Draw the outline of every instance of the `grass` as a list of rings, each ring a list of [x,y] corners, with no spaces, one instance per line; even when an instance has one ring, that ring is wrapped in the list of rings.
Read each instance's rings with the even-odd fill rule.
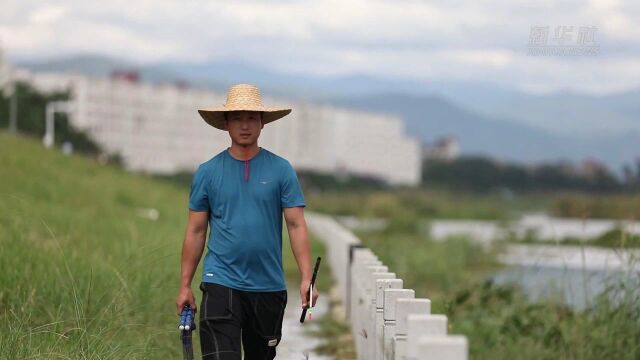
[[[321,192],[308,192],[307,198],[311,206],[317,211],[334,215],[352,215],[362,217],[373,217],[392,218],[402,216],[436,219],[440,218],[451,219],[505,220],[521,212],[532,211],[543,211],[555,216],[591,219],[603,218],[625,220],[640,220],[640,193],[620,194],[598,194],[564,191],[532,192],[513,192],[496,190],[484,193],[473,193],[432,187],[410,188],[371,189],[355,192],[350,192],[330,190]]]
[[[364,244],[373,250],[390,270],[404,280],[404,288],[413,288],[416,292],[416,297],[425,297],[431,299],[434,313],[445,313],[449,295],[483,281],[487,275],[500,267],[496,260],[497,247],[493,249],[486,249],[461,237],[455,237],[445,241],[434,241],[416,234],[395,234],[384,232],[361,232],[357,235],[362,239]]]
[[[627,281],[611,286],[584,310],[577,311],[552,300],[529,301],[518,287],[494,284],[490,279],[492,272],[500,267],[495,256],[506,242],[495,242],[493,248],[483,248],[464,238],[455,237],[443,242],[434,241],[424,236],[418,225],[423,218],[464,218],[505,220],[511,211],[550,209],[557,216],[604,217],[632,219],[629,215],[637,203],[636,198],[625,199],[614,196],[599,196],[592,199],[583,194],[536,194],[544,198],[527,195],[517,195],[515,200],[506,200],[491,194],[474,197],[462,194],[435,194],[429,191],[417,191],[414,198],[398,190],[350,194],[330,194],[315,198],[314,206],[326,212],[338,215],[377,216],[388,220],[388,227],[381,231],[361,231],[357,234],[380,258],[393,271],[405,282],[405,287],[415,289],[417,297],[431,298],[433,313],[444,313],[449,317],[449,333],[467,335],[470,345],[470,357],[474,359],[594,359],[640,359],[640,285],[637,272],[629,271]],[[639,238],[625,233],[617,228],[587,242],[583,240],[566,239],[559,244],[602,246],[619,250],[640,246]],[[349,329],[338,323],[330,322],[323,326],[322,333],[334,342],[325,344],[323,350],[342,358],[341,349],[346,348],[340,340],[349,335]],[[530,242],[539,242],[534,238],[529,238]]]
[[[522,202],[496,193],[487,194],[482,196],[462,193],[452,193],[429,190],[400,188],[389,190],[377,190],[362,192],[340,192],[332,191],[320,193],[310,193],[308,197],[309,204],[314,210],[335,215],[354,215],[362,217],[403,218],[413,217],[422,218],[463,218],[486,219],[504,219],[511,210],[520,208]]]
[[[571,239],[566,239],[563,243],[579,245],[587,244],[591,246],[595,246],[619,249],[630,248],[636,248],[640,247],[640,236],[631,234],[619,228],[615,228],[608,231],[599,236],[598,236],[591,240]]]
[[[353,193],[333,192],[312,195],[309,200],[314,209],[334,215],[352,215],[364,217],[380,217],[388,220],[388,227],[382,231],[357,232],[358,236],[405,282],[405,287],[416,289],[416,296],[431,298],[434,313],[447,313],[450,323],[450,333],[467,335],[470,342],[470,358],[479,359],[640,359],[640,298],[625,288],[610,288],[592,307],[578,312],[552,300],[530,303],[518,287],[498,286],[487,280],[493,271],[500,268],[495,256],[506,243],[496,242],[494,248],[485,249],[461,237],[452,238],[445,242],[433,241],[420,232],[419,223],[424,218],[479,219],[503,221],[521,211],[551,211],[555,216],[630,218],[631,211],[638,205],[635,197],[626,199],[612,195],[591,195],[563,192],[555,193],[503,194],[499,193],[477,194],[453,193],[436,189],[422,189],[412,190],[392,189]],[[348,326],[330,319],[322,319],[320,334],[329,340],[319,349],[340,359],[353,359],[353,350]],[[587,242],[591,245],[619,249],[639,246],[638,237],[622,233],[619,229],[615,229]],[[585,241],[567,239],[559,244],[584,245]],[[611,302],[608,296],[619,292],[622,302]]]
[[[37,141],[10,136],[5,132],[0,132],[0,345],[0,359],[40,358],[53,359],[139,359],[182,358],[178,336],[174,302],[179,281],[179,259],[187,214],[188,189],[134,174],[76,156],[65,156],[57,151],[44,149]],[[283,237],[283,261],[290,290],[298,291],[297,270],[285,230]],[[159,216],[155,221],[143,215],[141,208],[158,210]],[[323,254],[322,244],[313,241],[314,256]],[[319,289],[328,289],[330,279],[320,278]],[[197,277],[194,283],[194,293],[199,297]]]
[[[628,297],[620,302],[611,301],[606,293],[591,307],[579,313],[559,303],[551,301],[528,302],[517,288],[508,286],[497,286],[488,281],[456,294],[451,299],[447,313],[452,327],[451,331],[467,335],[469,339],[471,356],[477,359],[637,359],[640,354],[640,313],[638,305],[639,297],[624,289],[613,288],[608,291],[608,295],[619,291]]]
[[[36,141],[12,137],[0,131],[0,323],[0,359],[20,358],[147,359],[181,357],[173,305],[178,283],[179,256],[187,212],[188,189],[165,182],[131,174],[120,169],[45,149]],[[527,205],[528,198],[509,200],[495,194],[477,197],[420,192],[415,196],[403,191],[396,194],[392,192],[375,192],[371,195],[328,194],[324,197],[313,195],[308,198],[310,207],[330,212],[387,217],[391,225],[384,231],[358,234],[405,283],[405,287],[415,288],[417,297],[431,297],[434,311],[449,315],[451,332],[469,336],[472,359],[640,359],[640,299],[628,288],[610,289],[621,294],[615,303],[602,296],[592,308],[579,313],[553,302],[529,303],[517,289],[493,285],[485,279],[497,266],[494,249],[483,249],[461,238],[445,242],[433,242],[419,234],[414,220],[425,216],[463,218],[503,218],[512,210],[553,204],[551,199],[533,199],[535,205]],[[324,350],[340,357],[351,357],[347,327],[327,318],[319,319],[321,332],[329,339]],[[297,291],[297,271],[289,246],[285,244],[282,256],[291,290]],[[141,215],[140,209],[157,209],[160,217],[155,221]],[[330,276],[319,277],[319,287],[323,292],[330,287]],[[614,232],[601,241],[614,245],[620,242]],[[314,257],[324,253],[321,244],[313,240]],[[285,231],[283,243],[288,243]]]
[[[608,218],[634,220],[640,219],[640,193],[598,195],[594,194],[574,193],[565,193],[557,196],[551,207],[551,211],[554,215],[562,217],[593,218]]]
[[[535,231],[530,230],[521,235],[510,233],[506,236],[504,240],[512,243],[531,244],[583,246],[589,246],[620,250],[627,249],[640,248],[640,236],[632,234],[619,227],[616,227],[597,236],[583,239],[579,238],[571,237],[564,238],[552,241],[548,240],[543,240],[538,237]]]
[[[629,272],[627,281],[610,288],[590,307],[583,311],[576,311],[551,300],[529,301],[517,287],[494,284],[490,279],[490,274],[500,266],[496,261],[496,255],[503,243],[496,243],[494,248],[483,248],[463,238],[452,238],[444,242],[434,241],[421,235],[415,226],[397,226],[384,231],[360,232],[359,236],[399,278],[404,279],[404,287],[416,289],[416,297],[426,297],[432,299],[432,312],[447,314],[449,321],[449,333],[467,335],[470,345],[470,357],[474,359],[521,359],[525,360],[550,359],[640,359],[640,283],[635,272]],[[403,219],[393,220],[403,224]]]

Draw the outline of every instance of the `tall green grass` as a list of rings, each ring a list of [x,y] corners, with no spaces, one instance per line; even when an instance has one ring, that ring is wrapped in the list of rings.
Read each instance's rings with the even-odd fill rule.
[[[591,218],[608,218],[632,220],[637,221],[640,217],[640,193],[618,194],[595,194],[573,193],[564,193],[557,196],[551,208],[553,214],[557,216],[566,217]]]
[[[640,358],[640,298],[638,288],[637,273],[635,280],[612,284],[610,288],[600,295],[591,306],[581,311],[576,311],[560,303],[549,300],[531,302],[514,286],[498,286],[489,281],[457,292],[449,296],[447,302],[447,314],[452,325],[451,331],[468,335],[471,355],[474,359],[574,359],[597,360],[603,359],[632,360]]]
[[[329,191],[321,193],[310,193],[308,199],[310,206],[317,211],[337,215],[354,215],[364,217],[403,218],[463,218],[486,219],[503,219],[508,215],[509,211],[521,207],[521,201],[515,201],[496,193],[480,196],[475,194],[455,193],[418,189],[410,189],[396,188],[398,189],[364,191],[360,192],[345,192]]]
[[[0,359],[32,359],[168,359],[181,357],[174,302],[179,281],[180,252],[187,216],[188,189],[129,173],[111,166],[102,166],[92,161],[74,156],[64,156],[57,151],[44,149],[37,141],[13,137],[0,131]],[[290,289],[297,291],[298,273],[285,231],[283,238],[283,259]],[[160,217],[155,221],[141,215],[141,209],[157,209]],[[313,241],[314,256],[324,254],[323,246]],[[194,292],[199,299],[197,271],[194,281]],[[321,291],[328,286],[326,278],[320,285]]]
[[[450,333],[467,335],[470,345],[470,357],[474,359],[520,359],[527,360],[550,359],[618,359],[625,360],[640,359],[640,285],[637,270],[628,272],[625,281],[614,284],[584,311],[578,311],[551,300],[530,301],[516,286],[493,284],[490,275],[500,266],[496,261],[496,255],[504,244],[498,243],[492,248],[485,248],[463,238],[452,238],[443,242],[433,241],[410,227],[393,226],[384,231],[360,232],[359,236],[399,278],[404,279],[404,287],[416,289],[416,297],[426,297],[431,299],[433,312],[448,314]],[[391,220],[403,223],[403,219]]]

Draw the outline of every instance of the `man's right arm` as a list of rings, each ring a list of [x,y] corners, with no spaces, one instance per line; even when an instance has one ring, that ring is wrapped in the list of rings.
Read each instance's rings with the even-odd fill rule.
[[[181,276],[179,293],[176,300],[177,312],[179,315],[185,305],[190,305],[194,312],[196,309],[195,298],[191,289],[191,283],[195,272],[203,252],[206,241],[206,237],[208,226],[209,212],[205,211],[197,211],[189,210],[189,216],[183,243],[181,263]]]

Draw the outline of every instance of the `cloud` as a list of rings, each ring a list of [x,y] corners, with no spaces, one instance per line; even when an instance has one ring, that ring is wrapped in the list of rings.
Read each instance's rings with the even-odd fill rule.
[[[218,59],[237,59],[277,70],[330,75],[356,73],[387,77],[434,78],[451,78],[493,82],[526,90],[542,92],[565,89],[603,93],[640,86],[638,71],[637,61],[640,54],[640,5],[632,1],[602,0],[584,1],[479,1],[463,0],[435,2],[403,0],[383,0],[247,1],[237,2],[221,1],[115,0],[99,4],[77,0],[52,2],[40,0],[15,0],[8,3],[0,14],[0,40],[11,56],[22,58],[57,56],[82,52],[95,52],[140,62],[154,62],[166,60],[199,61]],[[538,25],[547,26],[597,26],[596,39],[601,46],[600,55],[591,57],[530,57],[526,55],[530,28]]]
[[[37,9],[30,14],[28,19],[29,23],[33,25],[52,24],[59,20],[63,18],[66,12],[66,8],[62,6],[44,6]]]

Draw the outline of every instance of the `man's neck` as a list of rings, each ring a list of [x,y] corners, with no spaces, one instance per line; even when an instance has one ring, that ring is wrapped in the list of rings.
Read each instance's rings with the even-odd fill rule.
[[[232,143],[232,144],[229,150],[232,157],[239,160],[252,159],[260,150],[260,149],[257,143],[251,145],[245,146]]]

